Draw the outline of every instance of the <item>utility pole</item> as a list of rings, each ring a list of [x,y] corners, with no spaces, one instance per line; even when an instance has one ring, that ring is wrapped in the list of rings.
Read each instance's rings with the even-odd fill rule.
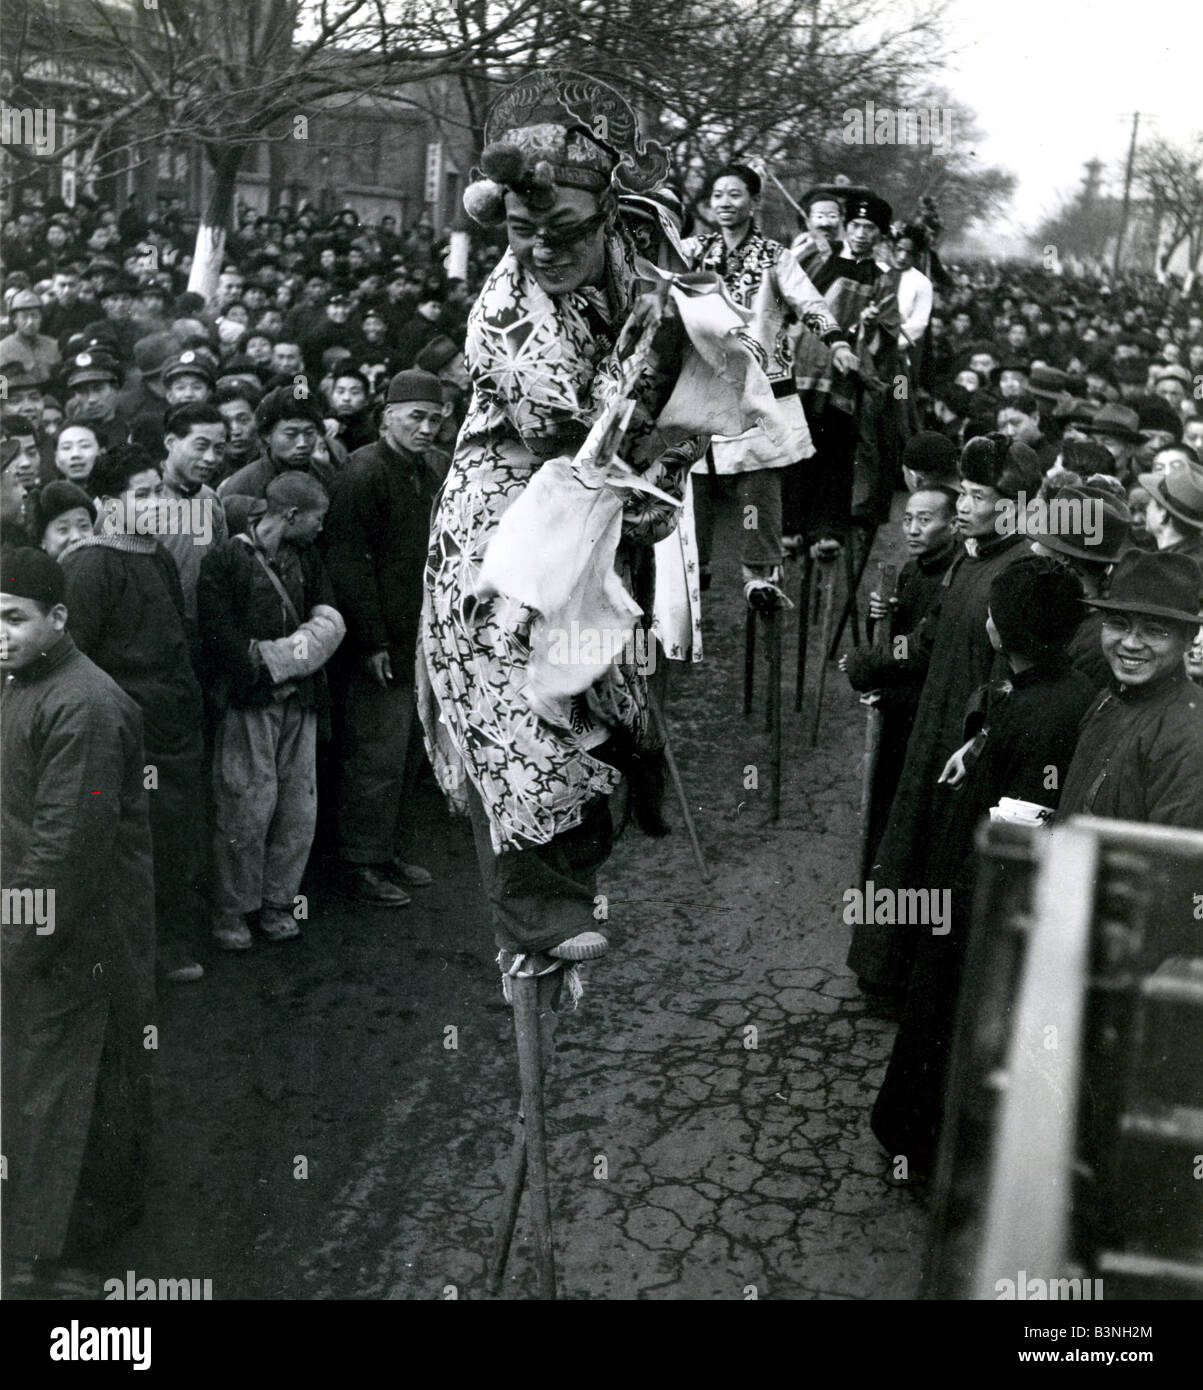
[[[1121,257],[1129,219],[1130,196],[1134,159],[1137,142],[1137,136],[1141,113],[1134,111],[1130,142],[1127,156],[1119,228],[1117,234],[1113,271],[1117,276],[1120,271]]]

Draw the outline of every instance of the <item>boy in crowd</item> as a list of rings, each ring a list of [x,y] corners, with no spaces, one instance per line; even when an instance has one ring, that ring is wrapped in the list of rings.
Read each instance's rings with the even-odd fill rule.
[[[104,1247],[138,1216],[149,1126],[149,1058],[142,1041],[154,1015],[154,902],[141,715],[135,702],[77,648],[68,632],[64,571],[45,552],[19,547],[0,554],[0,670],[5,674],[2,805],[5,895],[26,895],[46,920],[5,921],[3,933],[3,1123],[7,1166],[3,1210],[6,1292],[32,1298],[99,1297],[99,1277],[75,1271],[94,1264]]]
[[[30,496],[27,503],[32,539],[53,559],[59,559],[68,549],[95,533],[92,500],[82,489],[70,482],[61,479],[50,483]]]
[[[321,532],[329,500],[317,481],[302,472],[287,471],[267,484],[265,501],[254,507],[246,529],[215,547],[202,561],[198,597],[206,686],[219,717],[213,755],[214,940],[224,949],[242,952],[253,945],[246,915],[258,911],[260,931],[273,943],[298,937],[297,901],[316,826],[316,746],[320,710],[328,703],[322,669],[345,632],[320,554],[313,543]]]

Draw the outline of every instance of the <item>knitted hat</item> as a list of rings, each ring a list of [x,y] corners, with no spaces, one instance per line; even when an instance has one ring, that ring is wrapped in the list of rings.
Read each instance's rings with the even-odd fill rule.
[[[41,549],[21,546],[4,552],[0,557],[0,592],[10,596],[26,598],[50,605],[63,602],[65,595],[65,575],[60,565]]]
[[[956,485],[958,454],[956,446],[948,437],[934,431],[919,431],[908,440],[903,452],[903,467],[919,475],[922,481],[930,485]]]
[[[1082,620],[1084,592],[1080,581],[1069,569],[1048,557],[1028,556],[1008,566],[995,576],[989,591],[989,611],[1005,652],[1035,660],[1064,648]]]
[[[408,369],[395,374],[389,384],[386,400],[386,404],[394,404],[421,401],[442,405],[442,396],[440,382],[431,372],[417,369]]]

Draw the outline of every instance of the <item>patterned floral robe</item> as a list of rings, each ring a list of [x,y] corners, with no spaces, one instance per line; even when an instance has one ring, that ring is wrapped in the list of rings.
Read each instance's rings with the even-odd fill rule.
[[[549,297],[508,249],[486,282],[469,318],[465,351],[474,390],[449,474],[435,503],[417,661],[418,699],[432,766],[454,807],[466,810],[465,776],[473,782],[488,816],[495,851],[542,844],[580,823],[584,809],[596,796],[614,791],[621,773],[590,754],[619,726],[641,739],[647,727],[646,682],[632,665],[616,664],[573,704],[571,732],[540,720],[522,698],[532,613],[501,597],[478,599],[477,584],[482,559],[500,518],[546,458],[575,454],[590,425],[619,387],[613,343],[641,287],[634,269],[635,248],[624,231],[608,234],[606,287]],[[653,424],[675,381],[681,357],[679,352],[641,380],[622,457],[670,496],[682,497],[688,470],[705,449],[704,436],[668,446]],[[624,507],[623,542],[651,546],[677,525],[678,508],[644,494],[631,493]]]
[[[754,223],[738,246],[728,249],[720,230],[685,240],[681,247],[692,270],[714,271],[721,276],[733,301],[754,313],[751,328],[767,357],[764,369],[779,399],[787,400],[797,434],[797,447],[783,450],[756,427],[737,436],[715,436],[711,442],[716,473],[729,474],[786,466],[815,454],[794,381],[794,342],[798,333],[797,325],[786,320],[791,316],[824,345],[847,339],[823,298],[783,244],[762,235]]]

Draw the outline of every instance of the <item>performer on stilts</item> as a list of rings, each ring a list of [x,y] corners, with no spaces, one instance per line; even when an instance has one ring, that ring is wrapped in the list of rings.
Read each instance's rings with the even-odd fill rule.
[[[807,487],[805,463],[815,452],[794,379],[793,323],[799,321],[816,346],[843,373],[858,365],[847,338],[823,297],[784,245],[761,234],[756,221],[762,179],[746,165],[730,164],[713,173],[705,197],[718,229],[686,240],[683,247],[693,269],[718,272],[733,300],[753,315],[748,331],[765,353],[765,367],[775,396],[782,402],[794,431],[789,441],[774,441],[757,427],[733,437],[715,436],[711,443],[711,458],[694,465],[695,479],[708,494],[710,479],[698,475],[737,476],[742,523],[744,595],[752,608],[769,613],[789,604],[780,585],[782,556],[782,475],[796,463],[800,487]]]
[[[797,383],[817,455],[807,471],[788,478],[784,504],[786,533],[808,547],[819,542],[846,542],[855,523],[863,546],[869,544],[876,522],[869,517],[853,519],[853,467],[858,448],[867,449],[861,426],[866,415],[876,433],[876,401],[887,385],[902,322],[895,288],[875,260],[874,247],[890,227],[891,205],[867,189],[851,185],[827,184],[811,188],[801,200],[812,229],[794,240],[792,251],[800,266],[821,293],[846,338],[860,338],[858,371],[853,374],[829,346],[805,336],[797,345]],[[829,236],[838,211],[844,228],[842,239]]]
[[[698,391],[696,408],[665,414],[689,358],[681,313],[665,307],[660,244],[667,241],[683,270],[673,218],[651,198],[643,209],[654,218],[653,241],[637,244],[620,212],[620,195],[654,193],[669,173],[666,153],[641,138],[633,110],[617,92],[584,74],[543,70],[503,91],[488,117],[482,177],[467,189],[465,207],[478,222],[506,226],[510,246],[487,280],[469,318],[465,353],[474,390],[451,468],[434,508],[418,654],[419,705],[432,764],[453,805],[470,813],[503,970],[514,957],[541,953],[567,962],[595,958],[608,948],[615,923],[597,908],[597,871],[609,854],[614,834],[608,799],[625,775],[632,787],[659,776],[660,721],[649,719],[645,669],[623,654],[570,696],[551,688],[560,673],[537,643],[541,610],[482,580],[503,518],[552,462],[564,477],[568,509],[600,494],[573,477],[574,458],[595,422],[619,395],[630,342],[658,322],[647,367],[632,390],[634,413],[625,426],[620,459],[661,494],[625,490],[616,571],[624,577],[625,597],[606,580],[604,601],[632,608],[631,552],[652,547],[676,527],[688,470],[703,453],[711,428],[698,426],[716,392]],[[582,561],[563,550],[561,525],[550,524],[532,538],[530,572],[538,583],[555,584],[555,567]],[[730,327],[714,336],[718,354],[736,352],[751,369],[742,376],[765,406],[735,419],[772,418],[777,407],[764,377]],[[587,608],[575,614],[582,634],[591,622]],[[709,303],[724,311],[717,283]]]

